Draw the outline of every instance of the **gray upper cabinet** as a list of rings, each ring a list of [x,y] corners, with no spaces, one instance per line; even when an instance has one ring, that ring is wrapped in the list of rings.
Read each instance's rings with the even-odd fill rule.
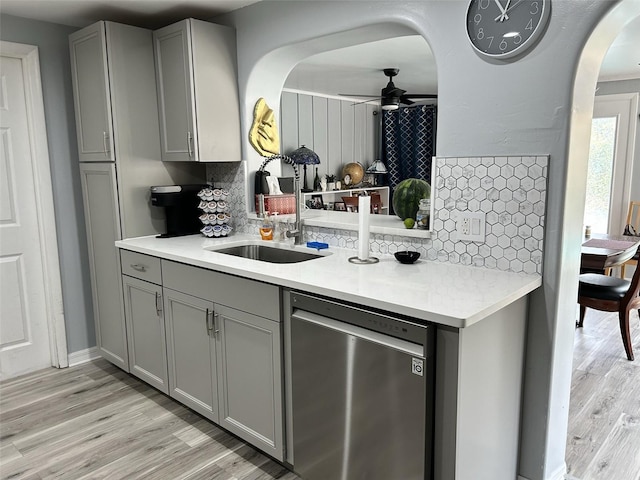
[[[240,121],[237,76],[235,31],[231,28],[194,19],[187,19],[155,31],[153,35],[159,112],[162,161],[193,161],[204,162],[227,161],[240,161]]]
[[[74,99],[76,115],[76,128],[78,143],[78,150],[80,161],[114,161],[113,130],[111,112],[111,103],[108,77],[107,52],[105,33],[105,22],[99,22],[70,35],[70,50]]]

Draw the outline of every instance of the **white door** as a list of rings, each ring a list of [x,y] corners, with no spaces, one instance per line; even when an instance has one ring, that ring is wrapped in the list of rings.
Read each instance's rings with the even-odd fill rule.
[[[630,200],[633,155],[635,146],[635,127],[638,109],[638,94],[597,95],[595,101],[591,136],[584,223],[591,226],[594,233],[622,234]]]
[[[53,215],[50,178],[39,73],[33,62],[38,60],[36,47],[27,46],[2,42],[2,54],[0,61],[0,380],[46,367],[66,365],[66,342],[62,346],[56,338],[56,320],[62,320],[62,304]],[[53,264],[49,254],[56,258]],[[58,353],[65,358],[59,361]]]

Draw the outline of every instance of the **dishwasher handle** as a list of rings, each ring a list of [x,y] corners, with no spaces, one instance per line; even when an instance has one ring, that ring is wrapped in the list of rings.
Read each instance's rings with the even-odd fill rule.
[[[425,358],[424,346],[394,337],[344,322],[336,320],[303,310],[295,309],[290,318],[308,322],[339,332],[350,335],[390,348],[418,357]]]

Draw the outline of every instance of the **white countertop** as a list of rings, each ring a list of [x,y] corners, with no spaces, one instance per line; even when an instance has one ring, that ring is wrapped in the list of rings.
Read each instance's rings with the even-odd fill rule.
[[[319,252],[325,257],[294,264],[272,264],[219,253],[205,249],[247,241],[260,241],[256,236],[240,235],[216,238],[207,238],[199,235],[170,238],[142,237],[116,241],[117,247],[166,259],[330,297],[402,314],[424,320],[458,328],[468,327],[529,293],[541,285],[541,276],[519,274],[468,266],[436,262],[420,259],[412,265],[399,264],[392,255],[379,255],[379,264],[361,265],[349,263],[348,258],[358,255],[356,251],[333,247]],[[304,246],[297,247],[265,241],[264,244],[315,251]]]

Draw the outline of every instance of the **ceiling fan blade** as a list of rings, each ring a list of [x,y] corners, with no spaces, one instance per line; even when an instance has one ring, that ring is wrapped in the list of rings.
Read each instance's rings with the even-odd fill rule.
[[[407,96],[403,96],[401,97],[400,98],[400,103],[407,105],[413,105],[415,102],[407,98],[405,97]]]
[[[337,95],[341,96],[352,97],[360,97],[367,98],[365,97],[376,98],[380,98],[380,95],[375,95],[357,94],[344,94],[340,93]]]
[[[371,98],[371,99],[359,102],[352,103],[351,106],[353,106],[368,103],[378,100],[380,100],[381,97],[374,97],[376,98]]]
[[[403,97],[408,98],[419,98],[434,99],[438,97],[437,94],[406,94],[406,92],[403,96]]]

